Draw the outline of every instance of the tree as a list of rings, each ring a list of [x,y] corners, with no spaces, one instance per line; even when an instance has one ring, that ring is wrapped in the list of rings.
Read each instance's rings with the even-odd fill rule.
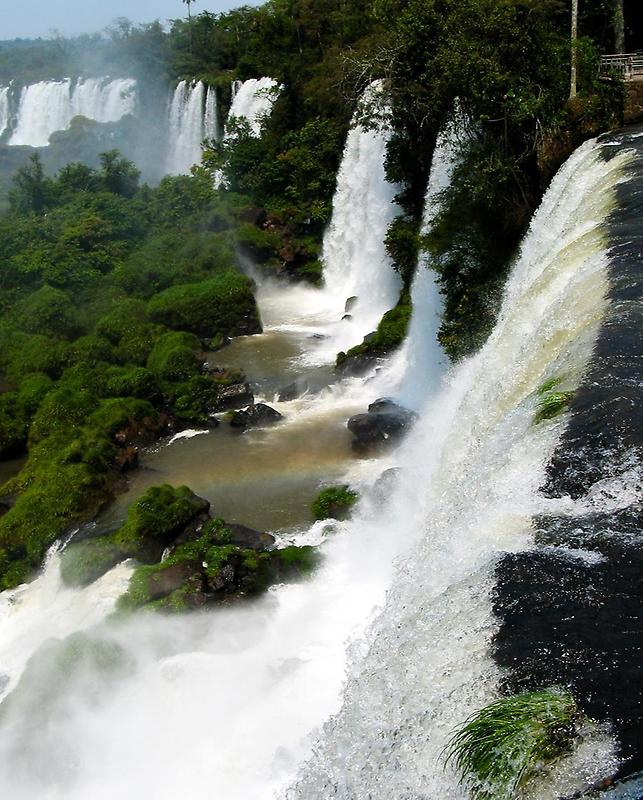
[[[576,97],[577,89],[577,46],[578,24],[578,0],[572,0],[571,42],[571,74],[570,97],[570,101]]]
[[[14,187],[9,195],[12,208],[19,211],[40,213],[45,209],[50,191],[50,181],[45,177],[43,165],[38,153],[34,153],[30,158],[28,163],[19,169],[13,179]]]
[[[188,11],[188,17],[191,21],[191,4],[197,0],[182,0],[183,3],[187,5]]]

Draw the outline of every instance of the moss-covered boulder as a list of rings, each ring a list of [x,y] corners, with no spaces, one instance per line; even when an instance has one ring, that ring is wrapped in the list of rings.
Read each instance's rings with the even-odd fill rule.
[[[153,564],[159,562],[165,549],[181,537],[188,538],[196,534],[208,519],[209,502],[199,497],[186,487],[175,488],[168,485],[162,485],[150,489],[129,508],[126,522],[118,529],[109,535],[72,543],[63,551],[61,567],[63,580],[69,585],[82,586],[91,583],[120,561],[131,558],[145,564]]]
[[[261,327],[258,311],[252,289],[252,282],[242,274],[232,271],[227,271],[205,281],[175,286],[160,293],[151,299],[148,306],[150,317],[155,321],[175,330],[189,331],[204,339],[260,333]]]
[[[407,333],[412,311],[411,301],[408,292],[403,292],[397,305],[384,315],[376,331],[366,336],[361,344],[352,348],[347,352],[341,352],[337,355],[336,368],[342,375],[358,375],[369,369],[379,359],[389,354],[402,344]]]

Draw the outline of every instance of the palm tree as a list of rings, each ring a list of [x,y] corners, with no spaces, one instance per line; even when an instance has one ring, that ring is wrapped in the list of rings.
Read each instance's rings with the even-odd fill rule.
[[[578,0],[572,0],[571,42],[571,75],[570,98],[572,100],[576,97],[577,85],[577,47],[578,25]]]
[[[188,17],[190,21],[191,19],[191,4],[197,0],[182,0],[183,3],[187,5],[188,9]]]

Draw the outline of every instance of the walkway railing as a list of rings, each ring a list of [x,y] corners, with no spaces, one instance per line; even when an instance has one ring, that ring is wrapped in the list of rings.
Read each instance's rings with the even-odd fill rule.
[[[626,81],[643,80],[643,53],[638,53],[605,55],[601,57],[600,74],[607,76],[616,73]]]

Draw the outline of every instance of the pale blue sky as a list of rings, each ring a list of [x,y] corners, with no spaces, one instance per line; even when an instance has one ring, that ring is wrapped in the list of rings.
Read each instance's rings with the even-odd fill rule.
[[[158,19],[165,20],[185,15],[187,7],[179,0],[15,0],[0,0],[0,39],[47,37],[55,29],[66,35],[100,31],[118,17],[126,17],[135,22],[148,22]],[[261,5],[263,0],[196,0],[192,6],[193,13],[204,10],[215,12],[227,10],[244,5]]]

